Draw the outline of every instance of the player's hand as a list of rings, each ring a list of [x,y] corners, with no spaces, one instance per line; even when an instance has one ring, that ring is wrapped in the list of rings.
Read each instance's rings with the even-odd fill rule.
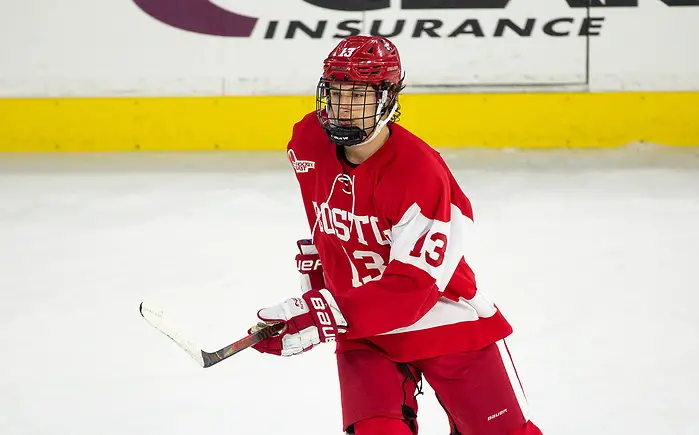
[[[334,298],[326,288],[318,290],[311,290],[303,294],[301,298],[290,298],[277,305],[262,309],[258,313],[259,319],[266,324],[282,322],[286,327],[278,334],[260,342],[253,346],[258,352],[284,356],[293,356],[309,350],[320,343],[334,341],[338,334],[346,332],[347,322],[337,306]]]
[[[258,316],[262,321],[248,332],[252,332],[271,323],[280,321],[286,324],[285,328],[279,334],[252,346],[260,352],[286,356],[296,355],[310,349],[321,342],[332,341],[337,334],[345,332],[347,324],[329,291],[325,287],[325,282],[320,257],[316,248],[310,239],[301,239],[296,242],[300,252],[296,256],[296,265],[301,278],[301,290],[303,294],[302,298],[291,298],[276,306],[260,310]]]

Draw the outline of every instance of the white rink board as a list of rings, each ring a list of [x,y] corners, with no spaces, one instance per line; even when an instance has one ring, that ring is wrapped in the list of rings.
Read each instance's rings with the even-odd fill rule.
[[[412,91],[444,91],[444,87],[503,86],[505,90],[520,89],[519,85],[598,90],[699,90],[699,57],[694,43],[699,37],[699,0],[642,0],[640,6],[572,8],[567,0],[510,0],[505,8],[404,9],[405,1],[384,1],[388,8],[366,11],[338,11],[310,4],[310,0],[267,0],[259,2],[240,0],[131,0],[109,1],[77,0],[34,0],[30,2],[15,2],[0,17],[0,96],[266,95],[311,94],[319,74],[321,61],[339,39],[354,29],[366,34],[379,19],[379,31],[389,33],[403,22],[402,32],[393,38],[401,50]],[[240,30],[239,22],[218,27],[233,12],[257,19],[249,36],[236,37],[205,34],[212,29]],[[461,4],[496,4],[504,0],[461,0]],[[294,21],[302,23],[316,35],[293,30]],[[506,27],[508,21],[521,27],[525,37]],[[172,25],[157,20],[139,8],[139,4]],[[437,25],[433,36],[419,29]],[[632,0],[606,0],[608,6]],[[667,6],[672,3],[697,3],[689,6]],[[162,16],[164,7],[175,19]],[[327,5],[329,0],[313,0],[317,4]],[[194,32],[177,27],[197,27]]]

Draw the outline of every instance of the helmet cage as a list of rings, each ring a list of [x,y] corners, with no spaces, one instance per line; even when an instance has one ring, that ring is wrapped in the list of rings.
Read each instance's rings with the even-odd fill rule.
[[[390,82],[386,81],[379,84],[372,84],[367,82],[349,81],[339,81],[321,77],[316,90],[316,114],[330,141],[341,146],[355,146],[371,141],[392,118],[397,106],[397,93],[393,90]]]

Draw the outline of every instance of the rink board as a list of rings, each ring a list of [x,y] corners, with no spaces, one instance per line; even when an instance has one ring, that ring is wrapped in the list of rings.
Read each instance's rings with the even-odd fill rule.
[[[224,150],[284,150],[294,123],[316,107],[313,96],[233,96],[229,97],[116,98],[0,99],[0,152],[78,152]],[[646,142],[674,146],[699,146],[699,92],[641,92],[567,93],[550,93],[490,94],[406,94],[401,96],[402,114],[400,122],[435,147],[546,148],[577,148],[618,147],[634,142]]]

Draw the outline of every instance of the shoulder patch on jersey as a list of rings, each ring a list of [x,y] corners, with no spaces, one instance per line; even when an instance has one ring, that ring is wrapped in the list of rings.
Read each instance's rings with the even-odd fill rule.
[[[307,160],[298,160],[294,152],[291,148],[288,152],[288,157],[296,173],[307,173],[311,169],[315,169],[315,162]]]

